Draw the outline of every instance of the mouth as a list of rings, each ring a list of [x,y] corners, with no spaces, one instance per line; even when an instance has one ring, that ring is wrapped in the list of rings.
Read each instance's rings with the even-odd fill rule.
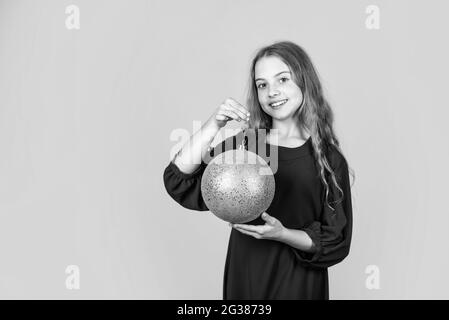
[[[289,100],[287,99],[283,99],[285,100],[282,100],[275,102],[269,104],[270,107],[274,109],[278,109],[279,108],[283,105]]]

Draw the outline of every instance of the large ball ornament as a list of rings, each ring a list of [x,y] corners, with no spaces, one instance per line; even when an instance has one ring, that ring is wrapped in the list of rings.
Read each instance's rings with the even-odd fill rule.
[[[275,191],[275,181],[273,173],[271,169],[264,159],[255,153],[242,149],[236,149],[224,152],[212,159],[204,171],[201,182],[201,186],[202,196],[209,210],[216,216],[225,221],[233,223],[245,223],[255,219],[268,209],[273,199]]]

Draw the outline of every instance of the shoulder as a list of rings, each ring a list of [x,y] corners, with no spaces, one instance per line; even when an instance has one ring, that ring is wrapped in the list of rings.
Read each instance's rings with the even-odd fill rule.
[[[340,148],[338,148],[334,145],[330,145],[327,149],[326,156],[327,158],[329,163],[334,170],[340,169],[344,169],[348,167],[348,165],[347,161]]]

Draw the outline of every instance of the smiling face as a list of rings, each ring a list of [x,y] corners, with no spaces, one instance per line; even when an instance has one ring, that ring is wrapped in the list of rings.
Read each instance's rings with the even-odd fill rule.
[[[276,56],[268,56],[258,60],[255,66],[255,80],[259,102],[263,110],[275,120],[285,120],[293,117],[301,105],[303,100],[303,95],[301,90],[294,81],[289,66]]]

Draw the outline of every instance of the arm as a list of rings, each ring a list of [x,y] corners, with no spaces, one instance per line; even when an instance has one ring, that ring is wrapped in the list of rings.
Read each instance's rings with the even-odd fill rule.
[[[188,174],[195,172],[200,165],[208,150],[211,143],[221,128],[230,120],[245,121],[249,120],[249,114],[246,108],[233,99],[228,97],[212,115],[205,124],[199,131],[192,135],[188,143],[186,143],[176,155],[172,162],[179,168],[181,172]]]
[[[213,139],[221,128],[229,121],[233,119],[238,120],[245,116],[246,109],[232,99],[227,99],[225,103],[218,108],[199,131],[192,135],[188,141],[168,164],[164,171],[163,178],[165,187],[167,192],[173,199],[184,207],[192,210],[203,211],[207,211],[208,209],[202,197],[201,190],[201,182],[202,176],[207,165],[203,160]],[[223,141],[221,145],[221,150],[229,144]],[[213,148],[212,153],[216,155],[220,152],[215,153]],[[229,139],[235,139],[235,136]]]
[[[291,229],[284,227],[280,221],[265,212],[260,217],[267,223],[264,225],[258,225],[236,224],[232,225],[234,228],[243,233],[254,237],[258,239],[268,239],[282,242],[296,249],[298,249],[304,252],[313,253],[317,250],[313,241],[309,235],[303,230]]]
[[[352,234],[352,210],[351,191],[347,162],[343,159],[336,167],[335,172],[338,182],[344,193],[343,198],[332,206],[336,209],[333,212],[325,203],[319,220],[313,221],[302,230],[307,233],[316,246],[316,251],[311,253],[293,249],[296,256],[299,261],[309,266],[320,268],[325,268],[330,267],[340,262],[346,258],[349,253],[350,249]],[[331,201],[338,197],[338,192],[334,185],[332,185],[332,194]]]
[[[326,268],[341,262],[349,253],[352,234],[352,205],[347,163],[343,161],[335,172],[340,185],[344,192],[343,201],[339,202],[335,207],[335,211],[331,211],[327,205],[323,204],[323,212],[319,221],[313,221],[306,227],[301,230],[285,228],[278,219],[270,216],[264,212],[261,217],[267,223],[264,225],[256,225],[234,224],[233,227],[243,233],[259,239],[269,239],[284,242],[290,246],[298,260],[302,263],[309,266],[319,268]],[[337,194],[337,190],[332,186],[333,190],[333,194]]]
[[[214,138],[217,134],[220,128],[211,117],[203,126],[201,129],[191,136],[189,141],[185,144],[175,156],[172,162],[178,167],[180,171],[186,174],[191,174],[197,170],[209,147]]]
[[[305,231],[293,229],[283,228],[278,239],[275,240],[285,243],[295,248],[305,252],[316,252],[316,247],[309,235]]]

